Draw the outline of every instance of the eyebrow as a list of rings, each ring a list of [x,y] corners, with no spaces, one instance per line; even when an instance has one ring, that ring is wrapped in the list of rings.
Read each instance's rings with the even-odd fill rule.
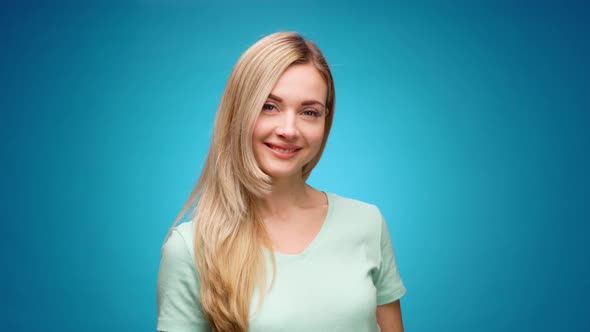
[[[308,101],[304,101],[300,104],[303,106],[318,104],[322,106],[323,107],[325,107],[324,104],[318,101],[314,100],[306,100]],[[272,99],[280,103],[283,102],[283,99],[271,93],[268,97],[270,99]]]

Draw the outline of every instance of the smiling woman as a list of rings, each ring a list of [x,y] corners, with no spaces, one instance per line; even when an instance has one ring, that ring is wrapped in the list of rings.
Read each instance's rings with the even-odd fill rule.
[[[158,282],[158,331],[368,331],[403,331],[399,300],[406,292],[398,271],[388,230],[378,207],[311,187],[305,181],[321,156],[330,131],[334,114],[335,91],[331,72],[319,48],[313,43],[292,32],[278,32],[261,39],[244,52],[231,73],[218,111],[208,157],[200,178],[169,232],[162,249]],[[192,206],[191,221],[177,225],[178,219]]]
[[[289,182],[297,182],[301,177],[301,169],[318,154],[323,142],[326,112],[323,103],[326,99],[327,89],[325,81],[313,64],[300,64],[289,67],[281,76],[277,82],[264,105],[255,125],[253,135],[253,150],[258,165],[265,173],[273,178],[290,179]]]

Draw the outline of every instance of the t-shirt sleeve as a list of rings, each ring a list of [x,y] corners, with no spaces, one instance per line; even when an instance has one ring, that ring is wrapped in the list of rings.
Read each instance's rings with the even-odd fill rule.
[[[389,303],[399,299],[406,293],[406,289],[401,279],[397,266],[390,234],[386,222],[381,214],[380,237],[380,261],[379,268],[373,271],[373,281],[375,285],[377,293],[377,305],[381,305]]]
[[[196,268],[186,242],[180,232],[175,229],[168,238],[162,248],[157,285],[157,302],[158,312],[157,331],[181,332],[185,331],[198,332],[210,331],[209,325],[203,314],[198,300],[199,290]]]

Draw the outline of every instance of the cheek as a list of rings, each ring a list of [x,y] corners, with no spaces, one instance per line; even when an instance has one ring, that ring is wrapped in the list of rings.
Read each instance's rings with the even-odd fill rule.
[[[263,158],[265,149],[263,142],[267,140],[273,131],[272,121],[263,117],[260,117],[255,123],[252,134],[252,148],[254,155],[255,159],[260,163],[260,158]]]
[[[254,140],[258,138],[259,139],[263,137],[267,134],[268,130],[268,122],[263,120],[259,118],[256,122],[253,129],[252,136]]]
[[[313,137],[314,141],[315,144],[319,145],[323,142],[323,138],[324,132],[323,130],[319,132]]]
[[[308,140],[314,144],[321,144],[323,140],[324,136],[324,123],[321,123],[321,125],[319,124],[312,130],[309,131],[308,136]]]

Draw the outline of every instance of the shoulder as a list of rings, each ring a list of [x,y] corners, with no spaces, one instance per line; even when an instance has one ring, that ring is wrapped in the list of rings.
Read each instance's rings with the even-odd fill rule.
[[[199,299],[199,280],[194,261],[192,239],[192,222],[185,222],[173,228],[162,247],[157,283],[157,308],[158,312],[157,331],[210,331],[207,321],[201,310]]]
[[[158,280],[158,289],[163,293],[169,293],[171,289],[177,289],[181,284],[186,285],[196,286],[197,279],[197,275],[193,245],[192,244],[192,222],[187,222],[173,228],[169,235],[166,239],[161,249],[161,253]]]
[[[162,251],[162,256],[173,256],[177,258],[182,258],[190,261],[194,261],[194,252],[193,239],[194,225],[193,221],[188,221],[180,224],[173,228],[163,244]]]
[[[340,216],[349,216],[352,218],[358,218],[375,220],[380,221],[381,219],[381,213],[379,209],[376,205],[366,202],[359,200],[338,195],[338,194],[327,192],[330,204],[332,204],[333,212],[338,214]]]
[[[328,211],[331,220],[338,225],[338,229],[356,238],[360,237],[370,242],[374,242],[379,239],[382,229],[383,218],[379,209],[376,205],[356,199],[345,197],[332,193],[327,193],[330,206]]]

